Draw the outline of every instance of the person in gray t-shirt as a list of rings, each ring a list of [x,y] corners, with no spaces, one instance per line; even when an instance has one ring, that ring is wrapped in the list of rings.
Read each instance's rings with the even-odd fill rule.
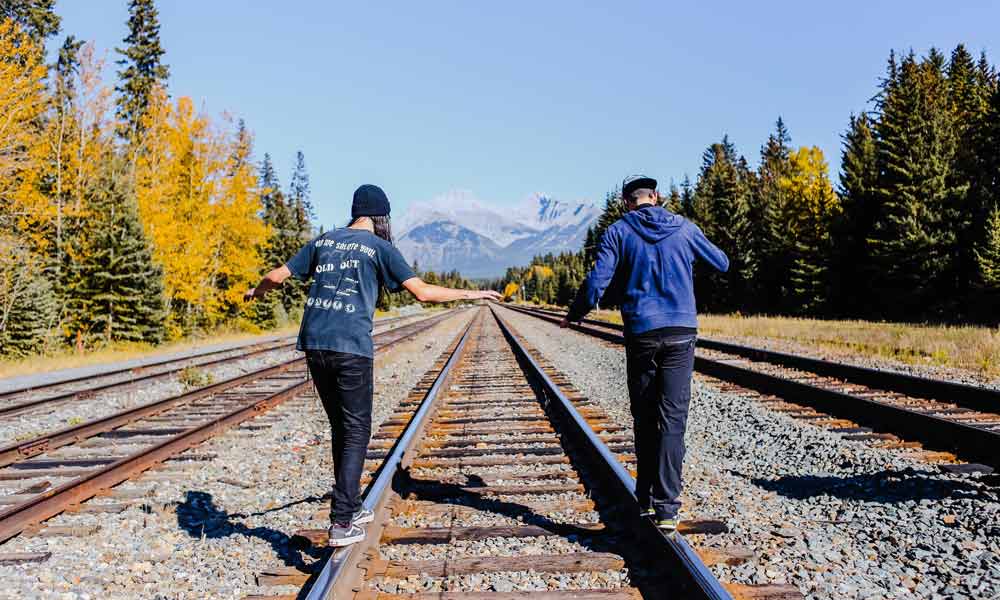
[[[330,546],[345,546],[361,540],[366,535],[361,525],[374,519],[371,511],[362,510],[360,499],[360,479],[371,430],[371,416],[373,397],[373,319],[380,288],[392,291],[409,290],[420,302],[442,302],[479,299],[500,300],[500,294],[494,291],[459,290],[429,284],[418,278],[391,241],[390,204],[384,192],[375,185],[363,185],[354,192],[351,224],[325,233],[306,245],[284,265],[268,273],[257,286],[247,292],[246,299],[262,298],[291,275],[302,280],[312,279],[299,332],[297,348],[306,352],[307,363],[331,426],[335,480],[331,503]]]

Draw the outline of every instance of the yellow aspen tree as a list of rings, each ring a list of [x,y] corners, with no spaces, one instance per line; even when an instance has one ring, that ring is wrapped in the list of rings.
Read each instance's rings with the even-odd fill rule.
[[[779,178],[779,185],[786,193],[786,203],[783,208],[782,221],[785,225],[785,233],[792,242],[792,264],[790,279],[794,305],[802,314],[814,314],[822,311],[830,299],[829,266],[832,252],[831,241],[831,227],[834,219],[842,210],[839,196],[835,193],[829,178],[827,163],[822,152],[817,146],[800,148],[790,153],[788,171]]]
[[[62,244],[67,236],[72,236],[86,215],[84,197],[87,189],[95,185],[103,162],[113,150],[113,124],[109,117],[111,91],[102,81],[104,60],[95,56],[94,44],[84,44],[76,54],[77,68],[71,73],[65,75],[68,79],[57,84],[63,90],[57,94],[46,123],[44,160],[40,161],[40,173],[46,187],[45,191],[55,215],[55,242],[59,257],[68,252],[66,260],[73,261],[74,246]]]
[[[147,232],[154,245],[154,256],[164,269],[165,290],[171,313],[170,334],[176,336],[197,327],[211,327],[242,310],[240,303],[242,291],[259,272],[261,261],[255,247],[268,233],[259,216],[259,195],[256,190],[256,177],[249,160],[251,147],[249,138],[235,139],[226,128],[216,131],[207,117],[197,114],[190,98],[182,97],[172,106],[160,90],[152,98],[144,118],[145,138],[136,159],[136,182],[140,213]]]
[[[213,204],[216,215],[216,229],[219,233],[217,252],[219,259],[216,281],[221,307],[226,313],[243,312],[245,308],[242,298],[246,288],[254,284],[263,265],[263,257],[258,250],[269,235],[269,230],[260,217],[261,205],[256,170],[252,162],[252,135],[242,126],[234,130],[230,120],[225,147],[226,161],[218,192],[219,196]]]
[[[35,250],[45,250],[46,241],[41,229],[51,215],[45,199],[38,189],[35,171],[44,142],[39,126],[39,119],[46,108],[48,100],[44,83],[46,72],[41,51],[13,21],[8,19],[0,22],[0,218],[5,229],[15,231],[27,237]]]

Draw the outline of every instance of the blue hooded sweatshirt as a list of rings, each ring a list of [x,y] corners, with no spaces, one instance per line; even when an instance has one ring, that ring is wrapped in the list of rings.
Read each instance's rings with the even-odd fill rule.
[[[725,253],[708,240],[696,225],[662,207],[649,205],[630,212],[609,227],[600,242],[594,267],[585,280],[569,310],[569,321],[578,321],[595,306],[614,277],[624,285],[621,312],[627,334],[637,334],[665,327],[697,328],[697,314],[693,282],[693,264],[696,258],[704,260],[718,271],[728,271],[729,261]]]

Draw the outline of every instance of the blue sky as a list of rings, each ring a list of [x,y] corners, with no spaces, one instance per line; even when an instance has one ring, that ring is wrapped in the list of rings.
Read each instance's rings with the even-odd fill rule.
[[[345,220],[353,190],[361,183],[378,183],[388,191],[396,216],[412,201],[428,200],[451,189],[468,189],[492,204],[517,203],[532,192],[544,192],[566,200],[598,200],[624,176],[641,171],[666,181],[697,173],[703,149],[726,133],[753,163],[778,114],[784,117],[796,145],[819,145],[837,171],[841,135],[851,113],[866,109],[891,49],[951,48],[960,42],[1000,64],[1000,3],[983,1],[699,2],[479,2],[475,1],[361,2],[230,0],[158,0],[172,96],[189,95],[210,115],[227,111],[244,118],[255,134],[257,157],[270,152],[286,185],[296,150],[304,150],[320,220],[329,227]],[[126,34],[127,0],[58,0],[64,34],[72,33],[110,51]]]

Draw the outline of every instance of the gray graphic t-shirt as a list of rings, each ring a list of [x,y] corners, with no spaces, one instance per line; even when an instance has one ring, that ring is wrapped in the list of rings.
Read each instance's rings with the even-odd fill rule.
[[[341,228],[323,234],[301,249],[286,265],[294,276],[301,280],[313,279],[309,292],[300,329],[297,346],[299,350],[328,350],[373,357],[372,333],[374,312],[380,283],[393,292],[401,290],[403,281],[416,276],[399,251],[386,241],[365,230]]]

